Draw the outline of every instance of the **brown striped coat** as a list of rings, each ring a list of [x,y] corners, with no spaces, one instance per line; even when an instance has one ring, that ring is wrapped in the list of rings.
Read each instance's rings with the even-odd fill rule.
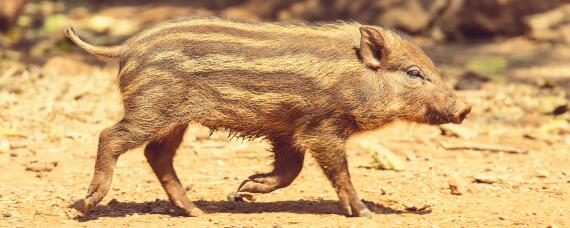
[[[346,22],[313,25],[268,23],[244,23],[216,18],[193,18],[185,17],[169,21],[134,36],[121,45],[112,47],[93,46],[81,40],[72,29],[65,30],[71,40],[89,52],[116,60],[119,65],[119,84],[125,107],[125,115],[121,121],[101,133],[94,177],[85,200],[85,213],[95,206],[107,193],[116,160],[125,151],[146,143],[145,155],[173,203],[191,216],[203,213],[185,195],[172,166],[172,158],[188,123],[194,121],[216,130],[228,130],[242,137],[266,137],[272,144],[275,157],[274,170],[270,173],[253,175],[238,188],[238,192],[266,193],[289,185],[301,170],[305,151],[311,152],[337,191],[342,205],[348,215],[369,215],[370,211],[359,199],[349,177],[344,147],[345,140],[354,133],[377,128],[396,120],[436,124],[462,121],[471,108],[459,100],[440,78],[439,73],[429,58],[409,40],[388,29]]]

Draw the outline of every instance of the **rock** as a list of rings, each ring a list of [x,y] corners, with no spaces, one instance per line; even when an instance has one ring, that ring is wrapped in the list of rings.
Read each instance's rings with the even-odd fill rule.
[[[228,201],[235,202],[243,202],[246,200],[250,202],[255,202],[256,200],[253,194],[244,192],[231,192],[227,197]]]
[[[507,218],[507,217],[502,215],[498,217],[500,218],[498,219],[502,220],[506,220]]]
[[[185,189],[187,191],[191,191],[193,187],[194,186],[190,184],[186,186]]]
[[[4,212],[3,215],[3,217],[7,218],[12,217],[12,214],[9,212]]]
[[[459,137],[465,139],[471,139],[477,137],[479,133],[473,130],[460,125],[452,124],[446,124],[440,126],[441,132],[442,130],[442,135],[447,135]]]

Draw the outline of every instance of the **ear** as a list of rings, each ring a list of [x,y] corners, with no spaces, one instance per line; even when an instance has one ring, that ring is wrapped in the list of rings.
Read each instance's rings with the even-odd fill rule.
[[[373,69],[379,69],[381,65],[381,60],[387,53],[387,51],[383,35],[376,29],[372,27],[362,26],[364,27],[360,27],[361,38],[360,45],[360,56],[364,63],[369,67]]]

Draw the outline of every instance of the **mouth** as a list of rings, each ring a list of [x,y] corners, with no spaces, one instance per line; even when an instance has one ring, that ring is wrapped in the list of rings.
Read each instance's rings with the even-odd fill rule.
[[[450,122],[456,123],[456,119],[453,114],[444,114],[437,111],[433,108],[428,108],[428,109],[425,116],[426,123],[432,125],[439,125],[443,124],[452,123]]]

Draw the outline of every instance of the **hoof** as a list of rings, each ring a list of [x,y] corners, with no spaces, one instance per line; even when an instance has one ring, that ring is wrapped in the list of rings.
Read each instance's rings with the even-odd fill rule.
[[[202,210],[196,207],[189,209],[185,209],[184,212],[185,210],[185,215],[191,217],[197,217],[202,215],[205,214]]]
[[[95,206],[96,205],[91,204],[88,199],[83,199],[81,202],[82,207],[81,210],[83,214],[84,215],[88,215]]]
[[[373,213],[368,209],[367,208],[363,209],[357,212],[354,216],[357,217],[372,217]]]

